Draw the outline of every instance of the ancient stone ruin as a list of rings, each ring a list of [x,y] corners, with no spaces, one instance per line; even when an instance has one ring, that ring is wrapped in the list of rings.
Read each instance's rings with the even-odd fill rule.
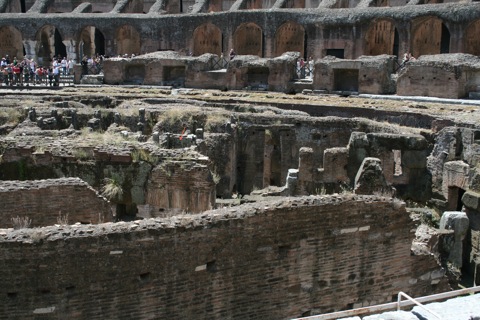
[[[369,99],[238,91],[148,88],[104,87],[101,96],[96,88],[79,88],[45,92],[42,96],[22,95],[6,90],[0,106],[0,190],[2,205],[0,248],[3,256],[0,291],[5,301],[0,310],[2,317],[32,318],[39,316],[101,319],[105,316],[142,318],[191,317],[202,313],[206,318],[292,318],[390,302],[400,290],[416,296],[445,291],[469,280],[478,272],[480,190],[478,186],[478,112],[477,107]]]
[[[21,60],[25,57],[36,61],[39,65],[50,66],[54,58],[65,57],[76,63],[75,81],[87,83],[104,82],[96,76],[105,70],[105,83],[163,84],[192,87],[228,89],[248,88],[287,92],[307,90],[327,92],[338,91],[347,92],[437,96],[451,98],[480,97],[480,86],[478,82],[480,45],[480,10],[477,1],[364,0],[360,1],[328,0],[266,0],[262,1],[242,0],[137,0],[103,1],[1,0],[0,5],[0,54]],[[95,56],[118,60],[100,68],[79,64]],[[410,52],[416,60],[404,61],[403,56]],[[306,66],[296,70],[299,59],[304,59]],[[95,79],[84,76],[94,68]],[[296,51],[297,57],[280,57]],[[159,57],[151,56],[154,52],[167,52]],[[232,49],[235,53],[232,60],[229,53]]]
[[[436,1],[291,1],[141,0],[104,1],[0,0],[0,54],[49,65],[55,56],[74,60],[73,82],[88,85],[44,89],[39,86],[0,87],[0,251],[2,255],[0,274],[0,318],[139,319],[289,319],[392,302],[401,290],[415,297],[477,284],[480,271],[480,106],[474,102],[419,100],[399,96],[434,96],[440,98],[475,98],[479,95],[480,8],[476,1],[440,3]],[[102,56],[101,65],[89,78],[91,65],[79,62],[93,56]],[[401,57],[409,51],[416,58],[404,63]]]

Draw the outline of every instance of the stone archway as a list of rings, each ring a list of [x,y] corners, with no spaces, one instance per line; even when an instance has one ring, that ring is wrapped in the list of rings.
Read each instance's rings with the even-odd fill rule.
[[[263,37],[262,30],[259,26],[254,23],[244,23],[239,26],[236,30],[233,37],[234,48],[237,54],[242,55],[256,55],[262,57],[263,43],[262,44]]]
[[[103,33],[97,28],[93,26],[88,26],[81,29],[80,37],[78,42],[78,49],[79,57],[87,56],[89,57],[97,55],[95,54],[104,55],[105,53],[105,39]]]
[[[62,37],[58,29],[50,25],[46,25],[37,32],[36,39],[37,42],[36,53],[39,65],[49,66],[53,58],[57,56],[66,57],[66,46],[63,44]]]
[[[480,37],[479,39],[480,31],[480,20],[477,20],[471,23],[470,23],[466,29],[464,36],[464,52],[467,53],[479,56],[480,54]]]
[[[292,21],[288,21],[280,26],[277,30],[275,37],[275,56],[279,56],[285,52],[294,51],[299,51],[302,58],[304,56],[305,38],[305,31],[304,27],[297,23]]]
[[[121,55],[127,54],[128,55],[135,54],[139,55],[141,50],[140,39],[140,35],[138,31],[133,27],[129,25],[124,25],[117,29],[116,35],[115,40],[116,38],[116,54]]]
[[[422,55],[427,55],[445,53],[449,52],[450,33],[448,29],[440,18],[430,16],[416,19],[412,22],[412,29],[411,52],[414,57],[418,57]]]
[[[197,56],[201,55],[205,53],[210,53],[220,55],[222,52],[222,32],[218,27],[211,23],[206,23],[199,26],[194,30],[193,37],[193,55]]]
[[[364,52],[365,55],[382,55],[380,54],[397,55],[398,57],[398,33],[394,24],[391,20],[377,20],[372,23],[369,28],[365,35]]]
[[[4,56],[8,54],[12,60],[15,56],[19,59],[23,59],[24,55],[24,50],[23,45],[22,36],[20,31],[14,27],[10,26],[5,26],[0,28],[0,51]]]

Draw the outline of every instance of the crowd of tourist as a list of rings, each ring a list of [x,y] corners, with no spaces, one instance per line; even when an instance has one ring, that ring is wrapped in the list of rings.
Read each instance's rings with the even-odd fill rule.
[[[7,55],[5,55],[0,62],[0,75],[1,83],[7,86],[22,86],[37,85],[58,86],[60,81],[60,76],[73,74],[73,67],[76,61],[62,57],[54,58],[52,62],[47,68],[47,66],[39,65],[35,60],[25,57],[22,61],[13,56],[13,60]]]

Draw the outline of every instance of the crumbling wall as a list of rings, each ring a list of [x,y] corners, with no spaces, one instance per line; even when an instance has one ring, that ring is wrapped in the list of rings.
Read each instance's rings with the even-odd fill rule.
[[[151,207],[150,214],[152,217],[161,216],[165,216],[168,211],[182,210],[189,213],[196,213],[214,208],[216,195],[214,178],[207,164],[200,161],[179,160],[167,160],[153,169],[148,180],[147,188],[146,204]]]
[[[317,198],[311,197],[267,202],[167,219],[151,219],[127,223],[90,226],[63,227],[61,232],[55,227],[29,230],[0,232],[0,252],[3,266],[0,270],[0,293],[4,298],[0,308],[0,318],[14,317],[33,320],[37,316],[76,319],[104,319],[106,314],[111,318],[200,318],[284,319],[388,302],[400,291],[419,296],[447,290],[446,280],[432,255],[412,255],[410,249],[414,235],[410,230],[415,226],[399,200],[367,196],[337,195]]]
[[[309,148],[300,148],[299,163],[298,187],[294,194],[313,194],[325,191],[325,188],[338,191],[346,187],[352,188],[357,174],[365,158],[374,157],[380,160],[382,170],[388,185],[397,188],[399,198],[423,202],[431,198],[431,176],[427,169],[426,159],[431,150],[424,136],[416,135],[352,132],[347,147],[335,147],[334,145],[321,151],[323,158],[321,162],[314,159],[318,158],[317,149]]]
[[[331,57],[319,60],[315,63],[313,85],[314,89],[321,90],[325,90],[329,92],[336,91],[351,91],[360,93],[381,94],[389,94],[395,92],[395,87],[391,79],[391,75],[394,71],[394,56],[381,55],[379,56],[363,56],[355,60],[348,60]]]
[[[99,194],[85,182],[78,178],[62,178],[60,179],[37,180],[31,181],[0,181],[0,191],[1,207],[0,226],[4,227],[15,227],[12,219],[18,217],[31,219],[31,226],[44,226],[56,224],[59,220],[65,222],[74,223],[78,222],[85,223],[98,223],[112,221],[112,214],[109,202]]]
[[[478,84],[477,76],[480,72],[480,58],[469,54],[443,54],[439,55],[423,56],[414,61],[408,62],[405,67],[399,73],[397,81],[397,95],[425,96],[433,96],[443,98],[451,98],[456,99],[466,97],[470,91],[477,91]]]

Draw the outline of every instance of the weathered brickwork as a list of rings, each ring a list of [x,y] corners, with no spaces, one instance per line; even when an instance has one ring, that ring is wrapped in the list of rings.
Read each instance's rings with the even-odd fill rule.
[[[31,219],[31,226],[44,226],[56,224],[59,219],[65,221],[68,214],[68,219],[70,223],[82,222],[83,223],[95,223],[111,221],[112,217],[110,206],[107,200],[101,196],[85,182],[78,178],[63,178],[56,179],[25,181],[0,181],[0,194],[1,204],[0,227],[13,227],[12,218],[21,217],[25,217]]]
[[[365,6],[344,6],[341,1],[324,1],[314,9],[283,10],[276,6],[241,6],[239,2],[228,11],[206,14],[209,8],[224,6],[213,1],[190,1],[158,1],[150,8],[145,1],[143,9],[138,1],[119,1],[101,4],[97,1],[91,5],[75,3],[62,5],[55,1],[40,1],[26,12],[15,14],[1,6],[5,1],[0,2],[0,20],[2,28],[9,30],[0,40],[0,51],[7,51],[9,42],[13,37],[14,42],[23,43],[23,47],[10,48],[9,54],[24,58],[25,54],[47,64],[54,54],[66,55],[79,61],[83,54],[92,55],[96,53],[112,56],[120,54],[137,54],[172,49],[179,52],[200,55],[204,53],[227,54],[229,49],[235,46],[239,53],[254,53],[264,57],[273,57],[289,51],[299,51],[305,59],[311,55],[316,59],[331,55],[351,59],[366,55],[388,54],[400,57],[410,49],[415,57],[422,55],[461,52],[478,55],[480,46],[476,35],[479,29],[478,10],[476,3],[440,3],[433,5],[416,5],[419,1],[400,7],[382,7],[381,11]],[[254,30],[255,37],[244,37],[246,26]],[[224,1],[226,9],[231,5],[231,1]],[[349,7],[345,10],[330,9],[338,7]],[[90,14],[99,11],[105,12],[101,14]],[[374,1],[362,1],[371,5]],[[149,14],[137,14],[148,10]]]
[[[39,317],[78,319],[234,319],[283,319],[390,301],[400,290],[415,296],[446,290],[446,283],[432,256],[412,256],[410,251],[414,225],[401,201],[370,196],[335,195],[324,197],[309,197],[249,204],[232,209],[221,209],[196,215],[178,216],[167,219],[149,219],[136,222],[82,226],[49,227],[16,231],[0,230],[0,253],[2,257],[0,272],[0,318],[35,319]]]
[[[207,162],[182,160],[177,160],[163,163],[152,170],[148,182],[147,189],[146,204],[151,206],[150,216],[154,217],[161,216],[165,210],[169,208],[178,209],[184,209],[186,212],[197,213],[214,208],[215,201],[215,184]]]

